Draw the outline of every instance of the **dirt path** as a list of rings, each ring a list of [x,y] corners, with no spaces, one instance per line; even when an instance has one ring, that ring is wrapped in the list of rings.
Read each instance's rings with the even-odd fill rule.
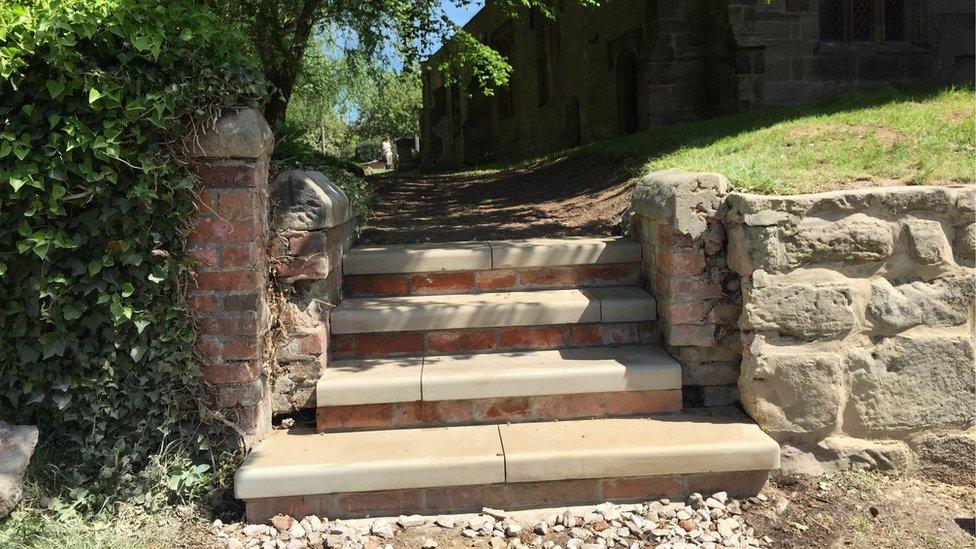
[[[502,239],[555,236],[613,234],[618,228],[622,213],[628,205],[634,181],[619,159],[611,155],[604,154],[551,159],[525,167],[488,174],[452,174],[403,177],[397,175],[373,177],[378,199],[373,218],[368,223],[360,243],[374,244]]]

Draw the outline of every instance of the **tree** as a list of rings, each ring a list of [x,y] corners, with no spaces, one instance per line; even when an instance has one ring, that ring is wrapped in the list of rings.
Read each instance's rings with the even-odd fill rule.
[[[422,105],[422,93],[419,70],[406,70],[398,73],[389,69],[381,71],[362,88],[356,102],[358,109],[358,118],[355,124],[355,133],[362,138],[381,136],[396,136],[413,135],[419,133],[419,110]]]
[[[249,34],[255,47],[255,53],[266,78],[276,89],[265,106],[265,116],[273,127],[279,127],[285,121],[285,114],[301,72],[303,58],[316,32],[333,31],[346,38],[346,48],[365,59],[377,59],[392,50],[404,58],[406,66],[412,66],[435,42],[446,41],[445,54],[437,67],[450,75],[470,74],[487,91],[507,83],[511,70],[505,58],[450,22],[441,6],[441,0],[210,0],[225,18],[239,22]],[[558,0],[498,0],[496,5],[514,17],[528,9],[536,9],[542,16],[553,17]],[[572,0],[580,4],[596,5],[599,0]],[[454,0],[457,5],[469,5],[473,0]]]

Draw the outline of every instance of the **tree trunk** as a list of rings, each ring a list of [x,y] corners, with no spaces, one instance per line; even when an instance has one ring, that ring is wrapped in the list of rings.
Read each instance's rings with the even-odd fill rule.
[[[306,0],[294,21],[294,28],[290,38],[277,16],[277,6],[275,0],[262,0],[263,23],[256,28],[256,42],[266,78],[276,89],[277,93],[272,94],[265,106],[264,114],[267,121],[274,131],[278,131],[284,123],[287,109],[301,65],[305,47],[308,43],[315,24],[318,11],[324,0]],[[278,43],[272,44],[273,39]]]

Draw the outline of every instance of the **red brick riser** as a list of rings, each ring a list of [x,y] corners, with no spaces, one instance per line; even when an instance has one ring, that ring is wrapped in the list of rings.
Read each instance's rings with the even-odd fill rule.
[[[682,411],[682,393],[680,389],[663,390],[514,397],[442,401],[424,401],[318,407],[316,410],[317,431],[366,430],[481,424],[510,423],[656,414]]]
[[[473,293],[553,289],[566,289],[586,287],[630,286],[640,283],[641,271],[639,262],[618,264],[586,265],[575,266],[447,272],[365,275],[344,275],[344,292],[346,297],[366,297]]]
[[[663,497],[683,499],[693,492],[706,493],[726,491],[733,497],[744,497],[758,494],[768,479],[768,471],[738,471],[733,472],[569,480],[429,488],[265,498],[246,501],[247,520],[252,523],[263,523],[279,513],[300,517],[312,514],[333,519],[372,516],[396,516],[402,514],[434,514],[478,511],[484,506],[509,510],[589,504],[607,501],[624,502],[640,502]]]
[[[624,322],[522,327],[484,328],[475,329],[352,334],[332,334],[333,359],[376,358],[410,355],[495,352],[551,349],[573,347],[612,345],[650,345],[659,343],[659,336],[654,322]]]

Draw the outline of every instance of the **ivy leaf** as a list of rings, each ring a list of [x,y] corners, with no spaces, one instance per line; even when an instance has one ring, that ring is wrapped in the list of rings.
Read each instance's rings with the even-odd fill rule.
[[[95,88],[90,88],[89,94],[88,98],[89,104],[93,104],[103,95]]]
[[[22,179],[18,177],[11,177],[9,180],[10,185],[12,186],[15,192],[19,190],[26,182]]]
[[[131,283],[127,282],[122,285],[122,291],[121,295],[126,298],[130,297],[135,291],[134,287]]]
[[[55,356],[62,356],[65,348],[65,339],[62,334],[50,332],[42,335],[38,338],[38,342],[41,344],[42,352],[42,358],[45,359]]]
[[[47,80],[46,84],[47,90],[52,99],[57,99],[65,89],[64,83],[54,80]]]

